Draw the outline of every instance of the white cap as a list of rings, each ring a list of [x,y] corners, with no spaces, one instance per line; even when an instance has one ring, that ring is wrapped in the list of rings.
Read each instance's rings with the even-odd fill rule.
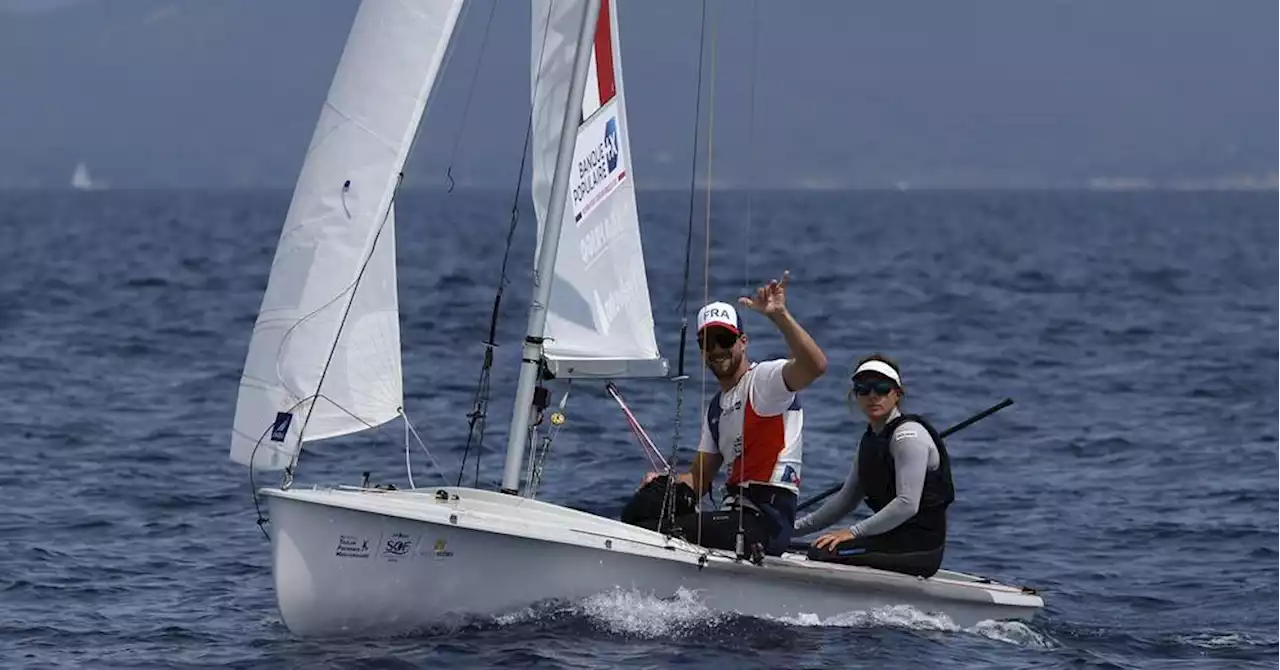
[[[727,302],[713,302],[700,309],[697,318],[697,331],[700,332],[705,328],[712,325],[723,327],[737,334],[742,332],[740,322],[735,308]]]
[[[902,384],[900,376],[889,364],[879,360],[869,360],[860,365],[854,372],[852,377],[856,378],[858,374],[865,372],[871,372],[880,374],[894,381],[900,388]]]

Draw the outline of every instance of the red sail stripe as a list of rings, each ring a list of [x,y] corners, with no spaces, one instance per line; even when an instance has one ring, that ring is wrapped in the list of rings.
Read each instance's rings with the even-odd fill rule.
[[[594,53],[600,106],[606,105],[616,94],[616,89],[610,11],[611,0],[599,0],[602,4],[598,20],[594,44]]]

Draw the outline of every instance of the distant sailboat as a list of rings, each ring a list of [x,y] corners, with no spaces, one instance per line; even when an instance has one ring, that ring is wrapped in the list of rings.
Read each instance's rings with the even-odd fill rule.
[[[83,191],[100,190],[105,188],[106,184],[102,182],[95,182],[91,177],[85,162],[81,161],[77,165],[73,173],[71,180],[71,185],[74,189]]]

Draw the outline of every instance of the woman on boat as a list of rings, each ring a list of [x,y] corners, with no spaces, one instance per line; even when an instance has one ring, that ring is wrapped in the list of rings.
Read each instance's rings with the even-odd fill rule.
[[[860,360],[852,375],[849,396],[867,418],[868,425],[843,488],[816,511],[795,521],[796,536],[826,528],[854,510],[863,500],[875,514],[849,527],[826,533],[810,544],[809,559],[872,567],[925,577],[935,574],[942,561],[946,536],[946,508],[955,498],[946,445],[931,425],[921,416],[903,413],[900,407],[905,391],[898,365],[885,356],[875,354]]]

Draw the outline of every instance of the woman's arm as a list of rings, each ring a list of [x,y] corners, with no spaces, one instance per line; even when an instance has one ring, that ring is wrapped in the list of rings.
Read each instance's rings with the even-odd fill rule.
[[[929,461],[931,440],[929,434],[916,422],[907,422],[898,427],[890,444],[890,453],[894,460],[896,497],[877,513],[851,527],[854,536],[859,537],[882,534],[895,528],[915,515],[918,511]],[[909,426],[915,430],[903,430]]]
[[[821,505],[819,509],[797,520],[794,525],[795,535],[803,535],[815,531],[821,530],[837,522],[846,515],[855,509],[862,500],[863,494],[858,479],[856,451],[853,464],[841,489]]]

